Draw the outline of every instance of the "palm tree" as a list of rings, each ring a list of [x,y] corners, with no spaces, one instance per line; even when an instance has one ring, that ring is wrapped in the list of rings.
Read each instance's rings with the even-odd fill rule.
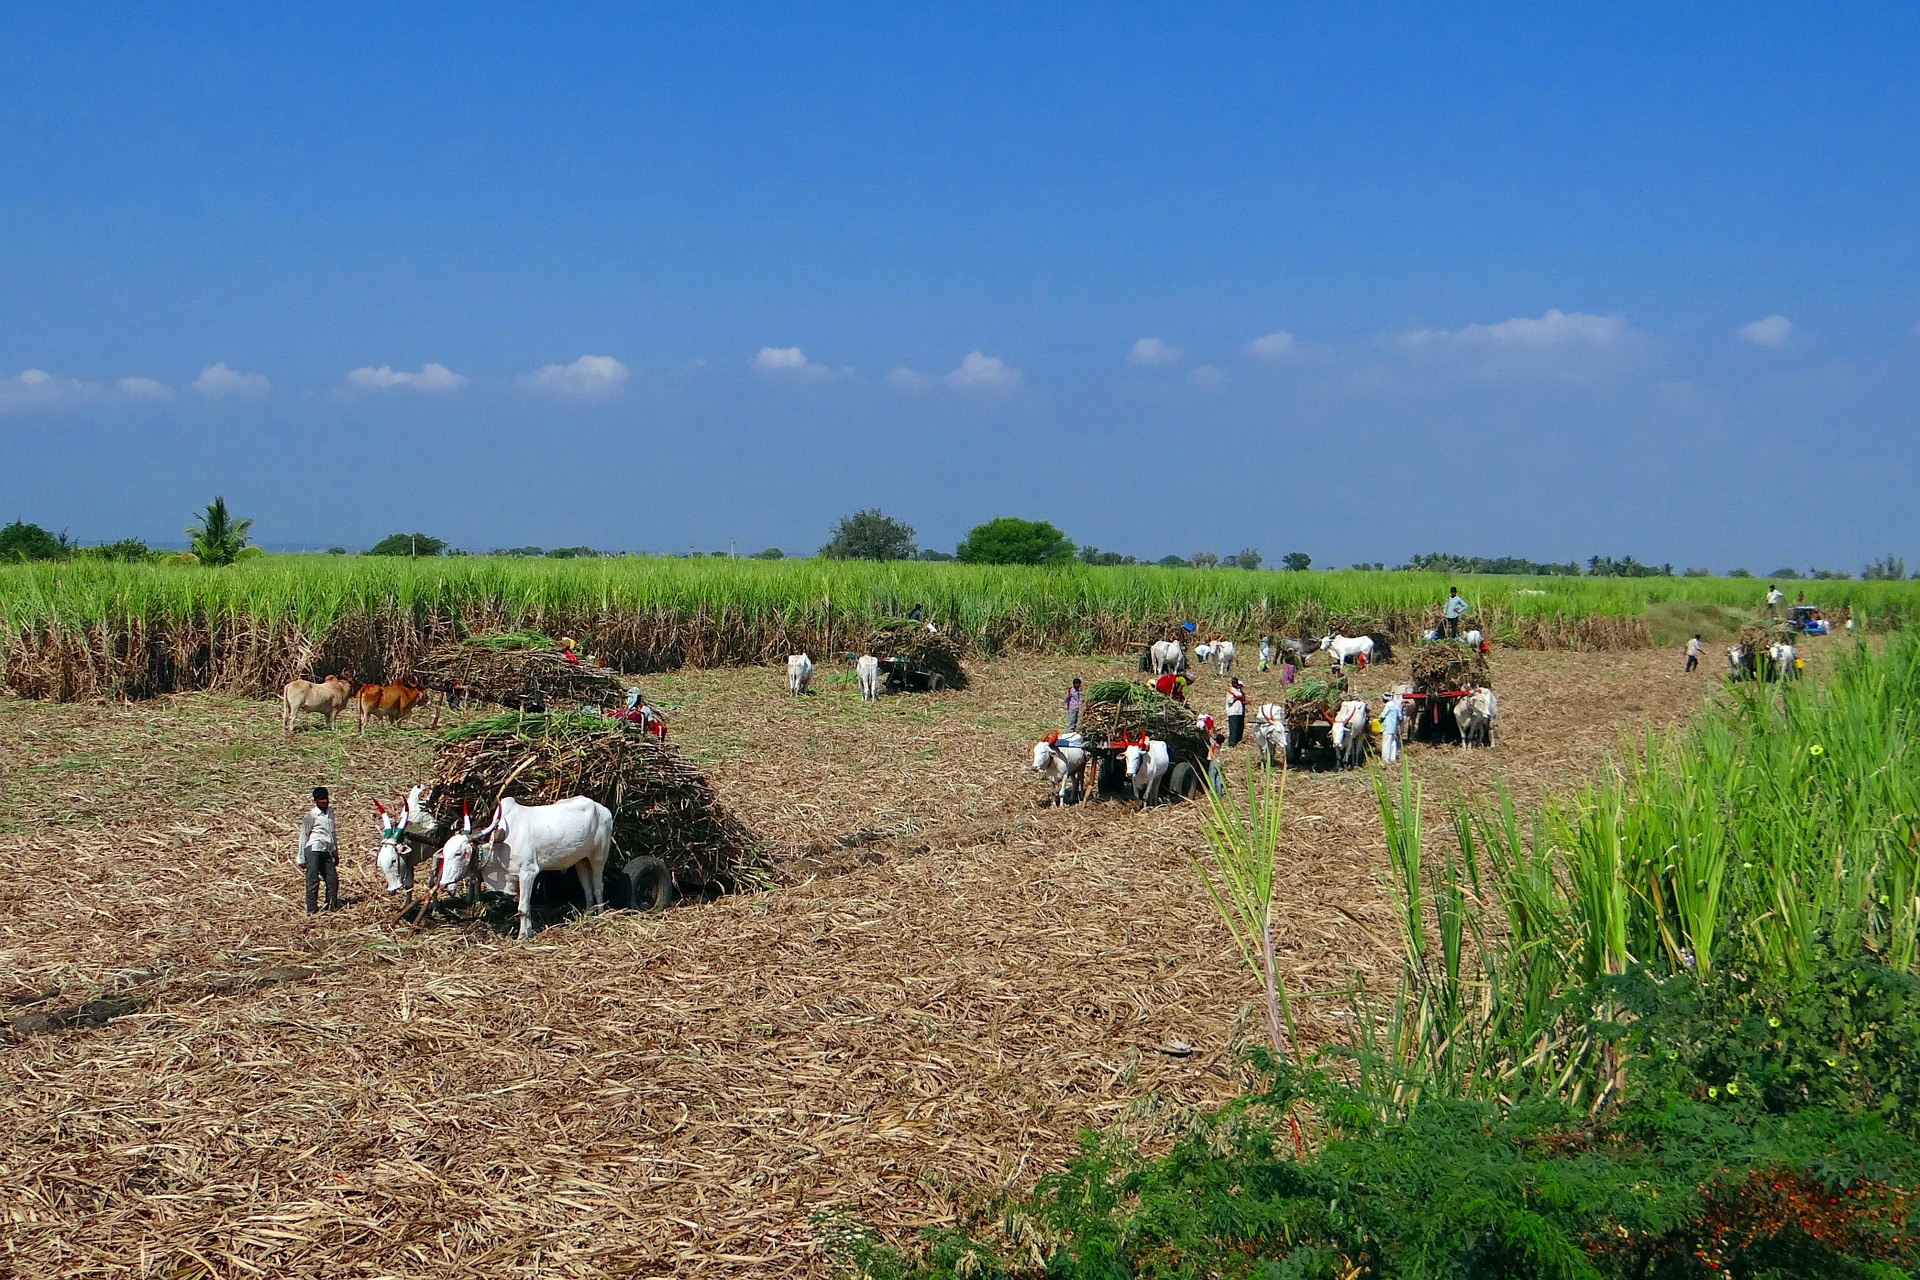
[[[184,530],[189,534],[193,553],[203,565],[227,565],[233,563],[241,549],[247,545],[252,519],[233,520],[223,497],[217,496],[192,525]]]

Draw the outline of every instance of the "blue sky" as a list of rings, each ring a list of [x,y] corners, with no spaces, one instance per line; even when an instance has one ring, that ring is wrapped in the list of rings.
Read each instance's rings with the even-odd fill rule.
[[[817,546],[837,515],[879,504],[943,547],[994,514],[1051,518],[1076,539],[1136,554],[1308,550],[1322,565],[1445,550],[1561,559],[1601,552],[1686,565],[1849,568],[1890,549],[1920,559],[1920,74],[1920,8],[1497,6],[1301,6],[493,6],[0,7],[0,512],[87,537],[173,539],[193,509],[222,492],[268,544],[359,544],[415,527],[475,548],[533,543],[661,550]]]

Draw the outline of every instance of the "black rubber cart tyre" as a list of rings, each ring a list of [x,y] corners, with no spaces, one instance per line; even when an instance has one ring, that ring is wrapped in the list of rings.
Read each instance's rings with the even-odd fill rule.
[[[675,886],[671,872],[664,860],[650,855],[629,860],[619,872],[627,881],[633,908],[642,911],[660,911],[672,904],[675,896]]]

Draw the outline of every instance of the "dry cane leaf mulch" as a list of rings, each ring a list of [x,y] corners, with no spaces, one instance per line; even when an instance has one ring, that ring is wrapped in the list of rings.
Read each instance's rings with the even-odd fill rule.
[[[0,1257],[13,1275],[352,1276],[828,1275],[817,1215],[851,1214],[896,1239],[956,1217],[993,1187],[1024,1187],[1072,1153],[1076,1130],[1120,1124],[1151,1144],[1241,1084],[1234,1048],[1258,1027],[1251,992],[1186,860],[1201,838],[1190,806],[1039,808],[1029,744],[1057,720],[1067,677],[1129,676],[1122,660],[994,661],[973,690],[860,704],[851,682],[792,699],[779,669],[704,670],[651,678],[648,695],[674,715],[676,739],[730,806],[778,851],[776,887],[661,913],[550,916],[527,945],[466,918],[408,934],[376,889],[370,802],[425,778],[432,740],[410,729],[281,738],[270,706],[187,695],[133,707],[0,702],[0,999],[9,997],[0,1079],[15,1139],[0,1150]],[[1506,778],[1524,799],[1541,783],[1572,787],[1639,726],[1680,720],[1714,687],[1668,655],[1503,654],[1502,736],[1496,751],[1409,750],[1434,805]],[[1281,870],[1283,961],[1310,1041],[1336,1033],[1343,978],[1384,958],[1394,923],[1377,881],[1382,849],[1364,774],[1295,774],[1288,783],[1289,859]],[[301,909],[290,835],[313,781],[332,784],[342,816],[345,911],[309,919]],[[18,1022],[120,997],[100,1025]],[[1356,676],[1368,697],[1405,677],[1389,666]],[[1246,673],[1251,701],[1277,701],[1277,676]],[[1194,701],[1224,697],[1225,681],[1202,677]]]

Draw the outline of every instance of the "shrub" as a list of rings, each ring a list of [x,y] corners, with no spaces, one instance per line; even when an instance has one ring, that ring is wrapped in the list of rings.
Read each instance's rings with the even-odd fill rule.
[[[1056,527],[1046,521],[1033,521],[1010,517],[1000,517],[974,527],[956,550],[957,559],[968,564],[1006,565],[1040,565],[1064,563],[1072,558],[1075,546]]]
[[[1281,563],[1285,570],[1297,572],[1305,572],[1310,570],[1312,561],[1310,554],[1299,551],[1293,551],[1283,556]]]
[[[1907,577],[1907,570],[1902,558],[1890,553],[1881,559],[1869,562],[1862,571],[1861,579],[1871,581],[1893,581],[1902,580]]]
[[[60,558],[66,551],[64,538],[58,538],[37,524],[16,521],[0,529],[0,561],[21,561],[50,560]]]

